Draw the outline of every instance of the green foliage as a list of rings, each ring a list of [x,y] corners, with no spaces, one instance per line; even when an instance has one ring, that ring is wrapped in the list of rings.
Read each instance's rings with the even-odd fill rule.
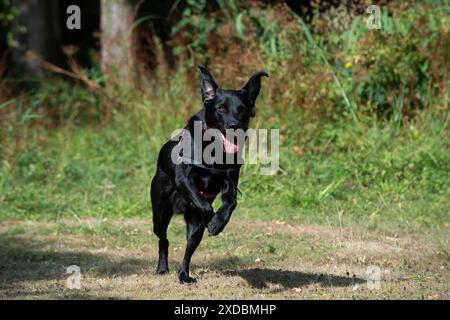
[[[203,14],[206,6],[206,0],[194,1],[196,0],[188,0],[186,8],[183,10],[182,17],[176,25],[172,27],[172,36],[180,32],[186,45],[185,47],[192,56],[194,51],[201,50],[208,40],[209,33],[215,26],[214,20]],[[176,47],[174,53],[178,55],[181,53],[181,47]]]
[[[26,32],[26,28],[22,26],[18,26],[15,30],[11,28],[13,22],[20,14],[18,9],[12,5],[11,0],[0,0],[0,33],[5,36],[7,45],[11,47],[16,47],[20,45],[13,37],[13,32]]]
[[[189,0],[178,23],[172,27],[172,35],[181,34],[183,41],[183,45],[175,48],[175,54],[180,55],[184,49],[187,50],[191,58],[198,56],[200,52],[205,51],[213,33],[217,32],[218,25],[230,25],[235,31],[236,40],[243,43],[248,40],[247,34],[251,33],[255,34],[265,53],[274,58],[281,55],[283,52],[278,34],[280,28],[274,19],[273,15],[274,11],[268,8],[255,11],[246,1],[222,0],[217,1],[221,14],[219,15],[215,14],[209,15],[206,9],[208,3],[204,0],[200,1],[193,1]],[[199,59],[206,59],[200,53]]]
[[[411,112],[435,102],[432,98],[443,93],[443,89],[447,84],[449,32],[448,27],[449,23],[448,14],[442,11],[442,6],[423,6],[421,11],[413,7],[403,7],[392,9],[391,15],[386,8],[381,18],[382,29],[378,32],[367,31],[360,34],[360,41],[347,54],[346,59],[353,65],[352,70],[355,84],[351,88],[361,98],[376,106],[381,115],[387,114],[394,117],[397,121],[401,121],[403,116],[410,116]],[[363,23],[358,29],[364,28]]]

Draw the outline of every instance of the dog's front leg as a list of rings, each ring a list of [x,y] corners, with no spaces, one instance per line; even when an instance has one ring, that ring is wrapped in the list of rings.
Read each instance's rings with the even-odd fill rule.
[[[210,203],[199,195],[199,192],[192,179],[189,173],[189,170],[176,169],[175,174],[175,182],[177,189],[188,202],[192,203],[194,207],[198,210],[201,216],[203,226],[206,227],[211,219],[214,215],[214,211]]]
[[[222,232],[225,227],[229,221],[233,211],[236,207],[237,203],[237,181],[226,180],[225,185],[223,189],[221,200],[222,200],[222,205],[218,210],[216,214],[208,225],[208,232],[210,236],[214,236]]]

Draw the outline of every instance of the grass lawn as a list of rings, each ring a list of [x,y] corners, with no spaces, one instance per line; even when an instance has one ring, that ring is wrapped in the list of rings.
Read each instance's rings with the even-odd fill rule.
[[[264,221],[243,219],[238,211],[225,232],[217,237],[206,236],[194,256],[191,269],[198,282],[190,286],[178,283],[176,271],[181,261],[185,243],[184,223],[181,216],[176,216],[169,230],[170,247],[169,260],[170,273],[162,276],[155,274],[157,255],[157,239],[152,234],[151,218],[109,219],[90,218],[54,221],[5,221],[0,228],[0,298],[27,299],[177,299],[191,298],[216,299],[385,299],[389,298],[436,299],[449,299],[450,280],[448,247],[442,247],[444,239],[448,239],[448,230],[418,233],[385,234],[351,226],[337,227],[288,223],[284,221]],[[78,265],[81,269],[81,289],[68,289],[66,269],[71,265]],[[376,265],[381,269],[381,286],[379,290],[367,288],[367,266]]]

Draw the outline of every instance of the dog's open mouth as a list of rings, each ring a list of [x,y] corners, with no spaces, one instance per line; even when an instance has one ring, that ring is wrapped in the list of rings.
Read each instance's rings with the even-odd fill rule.
[[[221,135],[223,142],[225,152],[228,153],[234,154],[238,152],[239,151],[239,147],[237,143],[230,142],[224,135],[222,132]],[[232,138],[235,139],[234,135],[233,134]]]

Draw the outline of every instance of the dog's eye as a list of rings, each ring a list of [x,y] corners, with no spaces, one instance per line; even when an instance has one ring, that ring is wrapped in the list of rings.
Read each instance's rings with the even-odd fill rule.
[[[226,112],[226,108],[224,106],[220,106],[217,110],[219,111],[217,112],[224,113]]]

